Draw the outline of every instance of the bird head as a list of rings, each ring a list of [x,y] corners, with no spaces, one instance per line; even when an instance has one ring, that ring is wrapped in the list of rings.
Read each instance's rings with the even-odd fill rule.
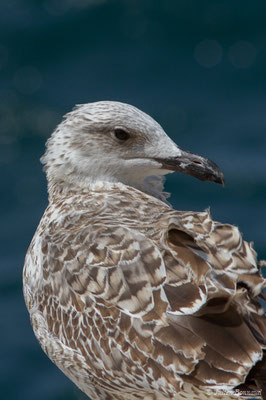
[[[106,182],[118,182],[138,188],[151,177],[160,177],[174,171],[191,175],[203,181],[209,181],[224,184],[223,174],[215,163],[205,158],[182,149],[170,139],[159,124],[147,114],[130,105],[118,102],[108,101],[103,101],[76,106],[73,111],[67,114],[47,142],[46,152],[41,160],[45,167],[49,184],[53,186],[60,185],[71,187],[78,185],[84,187],[99,181]]]

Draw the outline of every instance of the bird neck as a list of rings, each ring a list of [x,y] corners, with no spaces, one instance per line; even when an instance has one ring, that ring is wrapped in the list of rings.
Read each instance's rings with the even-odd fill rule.
[[[68,181],[64,180],[60,180],[48,179],[48,186],[49,200],[54,201],[56,197],[58,199],[66,196],[70,196],[74,193],[89,193],[97,187],[102,187],[103,190],[107,191],[110,189],[120,185],[133,187],[147,194],[160,200],[168,205],[170,205],[167,200],[170,196],[170,194],[164,191],[165,176],[151,176],[146,178],[141,182],[121,182],[113,180],[102,178],[95,181],[80,179],[72,180]]]
[[[146,178],[138,185],[134,186],[136,188],[144,192],[145,193],[150,195],[162,201],[168,205],[170,205],[168,201],[166,199],[170,197],[170,193],[164,191],[164,189],[165,177],[161,175],[158,175],[154,176],[150,176]]]

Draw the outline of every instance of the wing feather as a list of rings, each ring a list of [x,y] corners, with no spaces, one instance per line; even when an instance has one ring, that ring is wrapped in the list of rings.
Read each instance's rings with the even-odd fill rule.
[[[59,341],[79,354],[89,368],[91,379],[96,379],[102,389],[117,387],[156,390],[167,396],[171,396],[182,388],[183,383],[194,383],[205,386],[223,385],[233,387],[242,383],[252,366],[262,358],[265,330],[265,320],[257,298],[265,284],[257,268],[256,254],[251,245],[243,240],[237,228],[217,223],[212,220],[208,211],[200,213],[176,212],[163,205],[164,209],[157,221],[153,221],[152,230],[146,223],[130,225],[128,216],[119,218],[122,224],[115,225],[116,215],[112,220],[86,225],[84,217],[79,216],[79,223],[71,224],[70,217],[57,226],[51,225],[48,233],[42,240],[44,290],[40,296],[47,296],[38,303],[47,305],[45,312],[49,330]],[[52,293],[58,293],[57,299]]]

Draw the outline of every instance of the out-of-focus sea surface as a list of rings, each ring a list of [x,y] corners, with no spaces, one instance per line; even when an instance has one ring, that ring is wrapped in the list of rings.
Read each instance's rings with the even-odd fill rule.
[[[211,158],[223,169],[227,183],[225,188],[213,184],[200,182],[190,177],[173,174],[167,180],[167,190],[172,192],[172,204],[179,210],[203,210],[209,206],[214,219],[238,225],[246,240],[253,241],[260,258],[266,258],[266,7],[265,1],[255,1],[139,0],[118,1],[112,0],[2,0],[0,4],[0,98],[1,227],[0,330],[0,400],[72,400],[86,398],[44,355],[32,332],[22,293],[22,271],[25,253],[47,203],[46,183],[39,159],[44,150],[45,141],[60,120],[75,104],[100,100],[116,100],[130,103],[152,115],[181,147]]]

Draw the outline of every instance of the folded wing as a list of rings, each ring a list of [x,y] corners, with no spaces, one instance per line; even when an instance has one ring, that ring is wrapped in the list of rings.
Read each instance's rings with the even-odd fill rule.
[[[264,284],[256,263],[256,255],[251,245],[243,240],[237,228],[213,222],[208,212],[200,213],[180,213],[171,211],[164,222],[162,231],[156,230],[148,234],[126,226],[104,225],[71,229],[66,237],[66,232],[56,233],[56,239],[50,236],[45,245],[47,276],[46,293],[58,291],[58,301],[46,309],[50,330],[66,346],[81,354],[89,368],[89,373],[97,379],[97,384],[107,390],[155,390],[166,396],[172,395],[181,389],[184,384],[213,388],[222,387],[233,388],[243,383],[252,367],[262,358],[266,331],[262,308],[258,300]],[[54,308],[60,317],[60,324],[52,315]]]

